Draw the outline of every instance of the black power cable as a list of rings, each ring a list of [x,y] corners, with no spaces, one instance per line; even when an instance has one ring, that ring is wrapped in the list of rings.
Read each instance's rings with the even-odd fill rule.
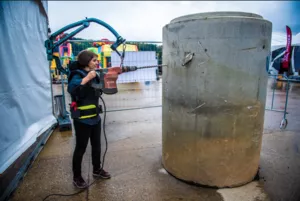
[[[106,112],[106,107],[105,102],[101,96],[99,96],[102,102],[104,107],[104,111],[103,126],[103,131],[106,144],[105,152],[104,152],[102,160],[102,164],[101,169],[103,169],[104,165],[105,158],[107,151],[108,145],[106,133],[105,128]],[[43,200],[44,201],[48,198],[52,196],[62,196],[66,197],[69,196],[73,196],[81,193],[88,189],[88,188],[94,184],[97,180],[95,180],[90,184],[86,187],[86,188],[79,191],[75,193],[69,194],[50,194],[46,196]]]

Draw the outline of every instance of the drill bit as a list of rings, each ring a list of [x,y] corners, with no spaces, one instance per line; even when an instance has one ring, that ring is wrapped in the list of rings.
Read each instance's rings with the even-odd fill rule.
[[[125,72],[134,71],[140,69],[152,68],[157,67],[168,66],[164,64],[162,64],[160,65],[145,66],[136,67],[138,66],[124,66],[122,67],[122,71]]]
[[[168,66],[166,64],[163,64],[159,65],[145,66],[137,67],[137,69],[141,69],[150,68],[159,67]]]

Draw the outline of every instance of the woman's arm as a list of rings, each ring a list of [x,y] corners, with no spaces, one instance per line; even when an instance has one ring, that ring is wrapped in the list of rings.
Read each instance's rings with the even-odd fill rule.
[[[87,75],[87,76],[82,79],[81,85],[84,85],[92,79],[96,77],[96,72],[94,71],[90,71]]]
[[[68,84],[67,90],[71,95],[75,95],[80,92],[83,87],[85,87],[85,85],[87,82],[82,85],[81,83],[83,82],[83,78],[81,78],[81,76],[77,74],[73,76],[73,77]]]
[[[86,77],[82,78],[80,75],[76,74],[72,77],[71,81],[68,83],[68,87],[67,91],[72,95],[77,95],[82,96],[84,94],[84,90],[87,86],[86,84],[96,76],[96,72],[94,71],[90,71],[87,75]]]

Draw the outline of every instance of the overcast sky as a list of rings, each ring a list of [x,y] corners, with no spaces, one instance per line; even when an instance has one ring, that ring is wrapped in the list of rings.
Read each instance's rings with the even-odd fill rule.
[[[202,12],[223,11],[235,11],[252,12],[261,15],[266,19],[273,23],[273,31],[285,34],[285,25],[290,25],[294,35],[300,31],[300,2],[278,1],[233,1],[229,2],[223,1],[130,1],[132,2],[124,1],[64,1],[48,1],[48,10],[50,25],[53,32],[66,25],[89,17],[97,18],[109,24],[124,38],[128,41],[136,40],[149,41],[162,41],[162,28],[173,19],[180,16]],[[76,36],[88,39],[96,39],[107,38],[113,41],[115,38],[111,33],[101,26],[92,23],[89,27]]]

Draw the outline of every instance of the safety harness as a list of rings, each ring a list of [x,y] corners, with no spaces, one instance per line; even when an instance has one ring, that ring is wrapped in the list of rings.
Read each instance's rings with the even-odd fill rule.
[[[85,98],[83,98],[79,96],[71,95],[72,101],[71,105],[70,103],[70,107],[71,117],[74,119],[86,119],[95,117],[101,113],[102,113],[102,108],[98,103],[98,96],[95,100],[95,95],[96,93],[94,88],[90,87],[89,87],[84,91]],[[71,71],[69,78],[69,82],[75,74],[79,74],[83,79],[86,75],[86,73],[81,70],[80,71],[79,69]]]

